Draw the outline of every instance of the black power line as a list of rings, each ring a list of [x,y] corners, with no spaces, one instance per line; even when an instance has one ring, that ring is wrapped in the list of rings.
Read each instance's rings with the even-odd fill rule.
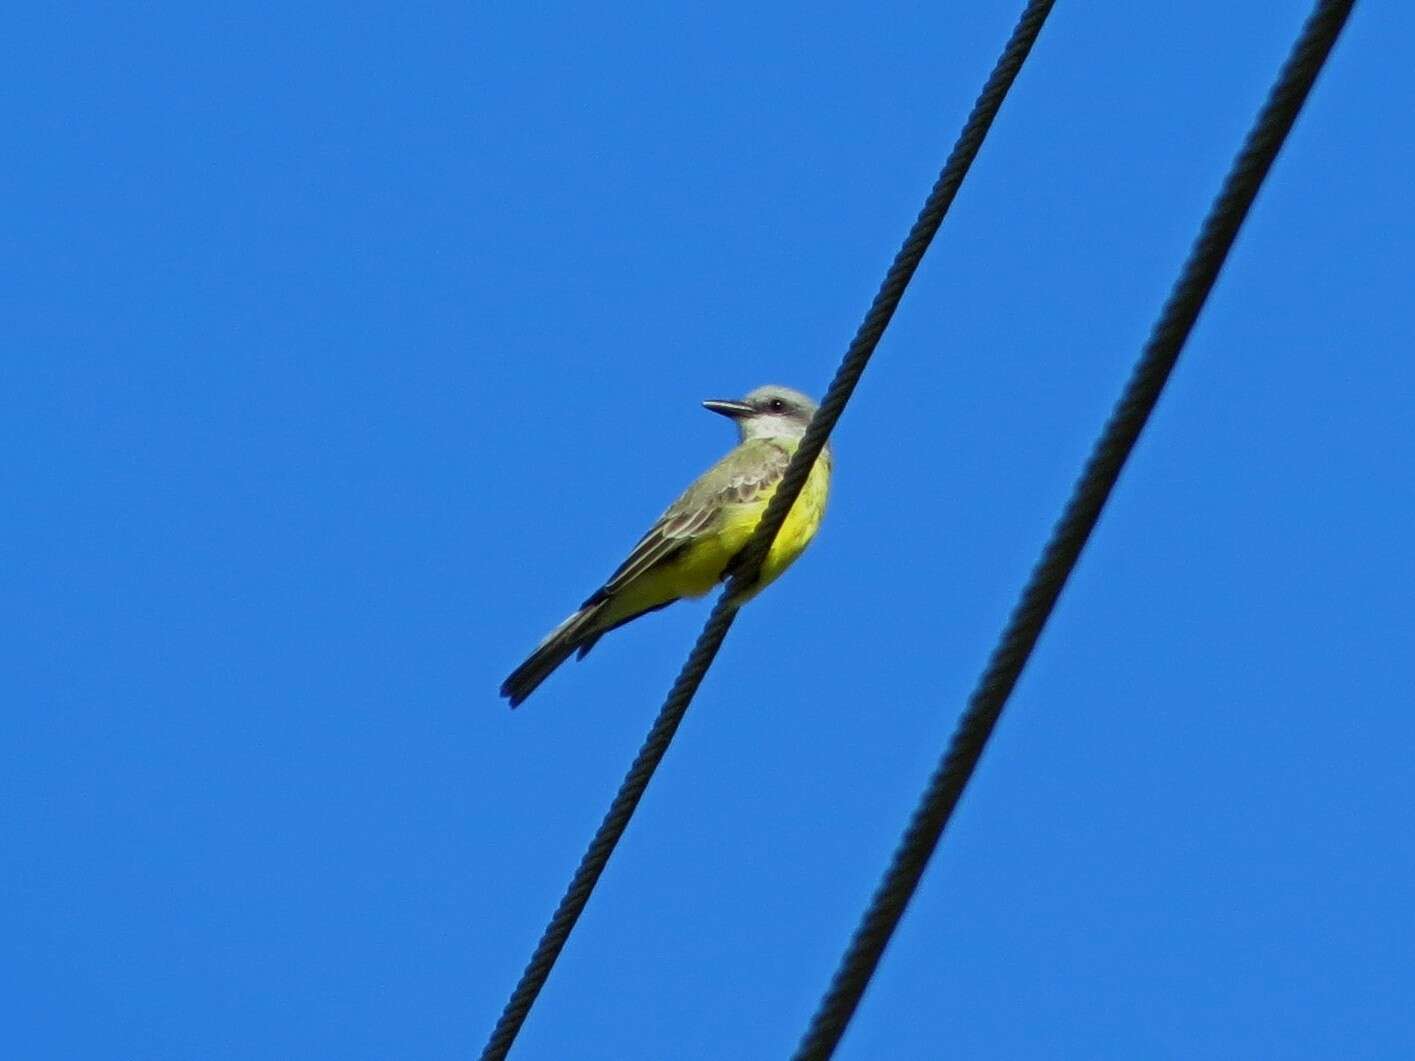
[[[1260,188],[1354,4],[1354,0],[1324,0],[1316,5],[1230,170],[1130,378],[1101,435],[979,681],[945,753],[927,787],[884,876],[797,1051],[795,1061],[823,1061],[833,1054],[927,865],[1013,689],[1133,447],[1152,412],[1240,228]]]
[[[717,603],[530,959],[482,1053],[482,1061],[496,1061],[505,1058],[690,704],[735,617],[736,607],[729,603],[737,591],[755,581],[763,559],[840,416],[977,153],[1005,97],[1029,53],[1055,0],[1030,0],[1022,14],[919,215],[897,255],[744,553],[739,571]]]

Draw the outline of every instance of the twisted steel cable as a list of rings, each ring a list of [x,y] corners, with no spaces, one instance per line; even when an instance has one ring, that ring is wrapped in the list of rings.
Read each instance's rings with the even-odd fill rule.
[[[1031,49],[1055,0],[1030,0],[974,106],[936,182],[875,297],[832,382],[743,554],[738,570],[714,608],[529,961],[481,1055],[483,1061],[499,1061],[506,1057],[548,976],[736,616],[736,606],[730,603],[738,591],[756,581],[763,559],[840,416],[980,148],[1005,97]]]
[[[928,863],[1016,683],[1143,428],[1152,411],[1259,190],[1352,9],[1355,0],[1321,0],[1308,19],[1204,221],[1198,237],[1134,369],[1013,612],[885,873],[795,1054],[795,1061],[823,1061],[833,1054]]]

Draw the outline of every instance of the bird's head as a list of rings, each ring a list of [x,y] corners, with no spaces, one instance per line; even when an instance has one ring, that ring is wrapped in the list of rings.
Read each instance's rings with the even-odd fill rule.
[[[766,385],[755,389],[740,400],[705,400],[702,405],[709,410],[729,417],[737,423],[741,440],[757,438],[801,438],[817,408],[810,398],[798,391],[779,385]]]

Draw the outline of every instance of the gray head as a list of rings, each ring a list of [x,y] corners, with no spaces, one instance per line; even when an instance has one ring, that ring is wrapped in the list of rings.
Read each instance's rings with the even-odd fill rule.
[[[801,438],[817,408],[815,402],[800,392],[780,385],[766,385],[755,389],[740,400],[706,400],[703,407],[736,420],[741,440],[757,438]]]

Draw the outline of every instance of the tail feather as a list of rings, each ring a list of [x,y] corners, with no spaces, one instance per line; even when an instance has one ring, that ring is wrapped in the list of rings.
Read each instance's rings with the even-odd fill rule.
[[[519,667],[512,672],[501,686],[500,694],[509,699],[511,708],[517,707],[557,668],[583,645],[586,652],[597,638],[591,631],[604,603],[603,599],[588,603],[554,629]]]
[[[582,660],[605,634],[614,630],[647,614],[663,609],[676,602],[678,598],[674,598],[667,601],[642,609],[627,616],[610,625],[600,626],[580,639],[577,650],[577,659]]]

